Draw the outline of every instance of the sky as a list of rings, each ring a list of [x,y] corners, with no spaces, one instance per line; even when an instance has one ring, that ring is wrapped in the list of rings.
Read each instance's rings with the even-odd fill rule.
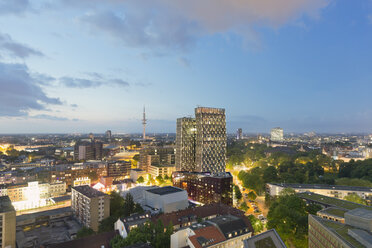
[[[272,127],[280,126],[287,132],[349,133],[372,132],[372,0],[187,0],[0,0],[0,133],[102,133],[109,129],[114,133],[141,132],[142,111],[145,105],[148,121],[147,132],[175,132],[177,118],[194,115],[194,108],[198,106],[226,108],[228,133],[240,128],[247,133],[268,133]]]

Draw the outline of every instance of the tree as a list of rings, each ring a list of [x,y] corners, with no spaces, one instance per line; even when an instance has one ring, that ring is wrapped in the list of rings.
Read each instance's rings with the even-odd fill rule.
[[[303,200],[296,195],[290,192],[284,192],[271,204],[267,218],[268,220],[268,229],[275,228],[289,248],[291,243],[296,247],[307,247],[308,219],[308,214],[314,212],[316,207],[307,208]]]
[[[255,191],[252,191],[248,193],[248,198],[252,200],[254,200],[258,197],[257,196],[254,192]]]
[[[240,209],[245,212],[249,209],[249,208],[246,203],[247,202],[243,202],[240,206]]]
[[[109,231],[114,230],[114,223],[119,219],[112,215],[106,218],[101,221],[100,222],[99,226],[98,233],[108,232]]]
[[[85,237],[90,236],[96,233],[92,230],[94,229],[88,228],[84,226],[85,227],[83,227],[77,232],[76,239],[79,239]]]
[[[163,177],[160,175],[159,174],[156,178],[156,180],[158,183],[159,184],[163,184],[164,182]]]
[[[257,218],[253,215],[249,215],[248,217],[254,230],[255,234],[262,232],[264,228],[264,224]]]
[[[236,185],[234,187],[235,196],[237,200],[243,199],[242,198],[242,194],[239,187]]]
[[[356,203],[360,204],[367,205],[367,202],[365,200],[355,193],[351,193],[353,194],[350,194],[344,197],[344,200],[350,201]]]
[[[264,170],[263,177],[264,182],[268,183],[269,182],[273,182],[277,181],[278,177],[278,173],[277,169],[273,166],[270,166],[268,167]]]
[[[137,179],[137,183],[141,184],[144,183],[144,179],[143,176],[141,176]]]

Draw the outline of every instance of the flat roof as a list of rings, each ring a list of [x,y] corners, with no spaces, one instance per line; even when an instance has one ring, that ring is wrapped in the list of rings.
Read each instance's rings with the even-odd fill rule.
[[[322,204],[330,206],[338,207],[339,208],[348,210],[352,210],[356,208],[363,208],[368,210],[372,210],[372,207],[355,203],[348,201],[343,200],[336,198],[326,196],[310,192],[305,192],[301,193],[297,193],[298,196],[303,199],[313,201]]]
[[[72,214],[72,210],[71,207],[66,207],[62,208],[59,208],[45,211],[28,214],[24,214],[22,215],[16,216],[16,220],[19,221],[24,221],[24,220],[37,218],[43,216],[49,216],[71,212]]]
[[[361,208],[356,208],[354,209],[349,211],[345,214],[348,215],[355,216],[360,218],[367,219],[371,221],[372,219],[372,209],[370,210],[365,209]]]
[[[179,192],[183,191],[185,191],[181,189],[176,187],[171,186],[167,186],[165,187],[161,187],[153,189],[146,190],[149,192],[155,194],[161,195],[165,195]]]
[[[4,213],[8,212],[15,211],[14,207],[13,206],[9,197],[10,196],[1,196],[0,199],[0,213]]]
[[[269,184],[278,186],[283,187],[288,187],[296,189],[323,189],[340,190],[355,191],[372,192],[372,188],[368,187],[349,186],[335,185],[315,184],[299,184],[281,183],[269,183]]]
[[[86,196],[90,198],[96,197],[105,196],[106,194],[95,189],[87,185],[82,185],[84,186],[78,186],[71,188]]]
[[[336,222],[325,219],[312,215],[310,216],[320,223],[327,229],[345,242],[351,245],[351,247],[360,248],[365,248],[365,246],[363,245],[351,236],[348,233],[349,229],[354,229],[356,228],[339,222]]]
[[[52,201],[56,202],[54,203],[61,202],[71,200],[71,195],[66,195],[64,196],[56,197],[52,198]]]
[[[260,234],[254,236],[243,241],[245,246],[245,247],[256,248],[286,248],[286,246],[275,229],[272,229],[267,231]]]
[[[326,213],[326,214],[338,217],[340,217],[344,218],[344,214],[348,211],[344,210],[334,207],[330,207],[328,208],[323,209],[317,212],[322,213]]]

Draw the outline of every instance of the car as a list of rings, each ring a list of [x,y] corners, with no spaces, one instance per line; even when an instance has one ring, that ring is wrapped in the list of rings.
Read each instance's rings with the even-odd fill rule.
[[[262,214],[261,214],[257,217],[261,220],[265,218]]]

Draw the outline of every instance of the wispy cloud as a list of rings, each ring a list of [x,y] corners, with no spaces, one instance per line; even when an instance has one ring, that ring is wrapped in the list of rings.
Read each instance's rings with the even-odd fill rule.
[[[257,42],[257,33],[255,29],[260,26],[270,27],[275,29],[289,22],[296,21],[305,15],[318,19],[320,10],[328,5],[331,0],[276,0],[254,1],[232,0],[190,0],[186,1],[164,0],[141,1],[135,0],[94,0],[88,1],[84,0],[79,2],[78,6],[87,9],[86,14],[80,17],[79,20],[90,27],[93,32],[99,31],[104,32],[120,40],[127,46],[145,46],[153,48],[165,48],[186,49],[193,45],[197,39],[203,36],[225,33],[234,33],[244,37],[245,42]],[[92,6],[102,3],[106,7],[98,10]],[[71,0],[65,0],[66,5],[71,5]],[[107,3],[111,3],[111,8],[107,8]]]
[[[0,0],[0,14],[19,14],[23,13],[28,10],[31,9],[31,5],[29,1],[27,0]]]
[[[81,88],[79,89],[88,88],[94,88],[102,86],[111,86],[126,87],[130,86],[128,82],[121,79],[116,78],[112,79],[100,78],[95,78],[91,79],[87,78],[65,77],[61,77],[63,78],[58,79],[58,83],[63,86],[65,87],[74,88]]]
[[[37,115],[29,116],[29,118],[36,119],[40,119],[56,121],[78,121],[78,119],[68,119],[70,118],[56,116],[44,114],[41,114]]]
[[[11,56],[24,59],[25,58],[32,56],[44,56],[43,53],[24,44],[19,43],[13,40],[8,34],[4,34],[0,33],[0,50],[3,51]]]
[[[0,116],[27,116],[30,110],[46,110],[48,105],[62,105],[61,99],[57,98],[49,97],[40,86],[36,79],[30,74],[26,65],[20,64],[9,64],[0,62]]]

